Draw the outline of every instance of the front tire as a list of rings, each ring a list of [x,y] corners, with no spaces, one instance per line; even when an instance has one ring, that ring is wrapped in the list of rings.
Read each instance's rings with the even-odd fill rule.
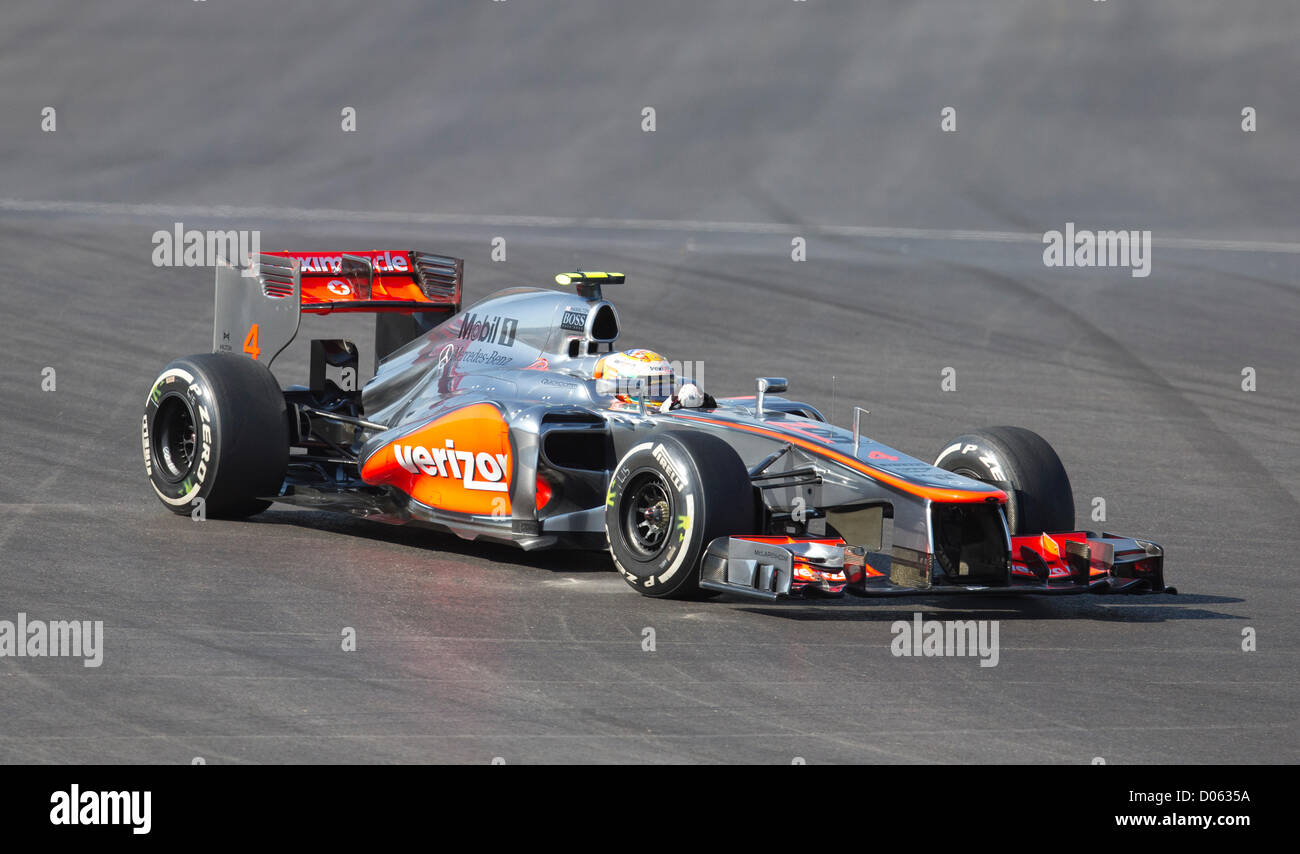
[[[937,467],[1000,487],[1009,495],[1006,509],[1008,526],[1012,535],[1075,531],[1075,509],[1072,488],[1064,467],[1052,446],[1038,434],[1020,427],[1000,426],[987,428],[958,436],[947,445],[934,462]]]
[[[755,500],[749,474],[738,454],[723,440],[707,434],[682,431],[665,431],[653,434],[626,453],[613,470],[606,508],[606,532],[615,566],[628,584],[645,596],[660,598],[684,598],[700,596],[699,573],[704,550],[715,537],[750,532],[755,526]]]
[[[263,499],[279,494],[289,457],[289,424],[284,396],[269,368],[238,354],[211,353],[184,357],[171,362],[156,380],[147,399],[142,422],[142,446],[147,476],[163,505],[177,514],[191,514],[201,502],[207,516],[233,518],[249,516],[264,510],[271,503]]]

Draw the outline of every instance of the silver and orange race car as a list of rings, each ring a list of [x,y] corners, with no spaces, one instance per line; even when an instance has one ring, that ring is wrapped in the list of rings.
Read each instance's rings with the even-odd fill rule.
[[[332,510],[398,525],[413,524],[534,549],[557,547],[607,550],[627,584],[648,597],[683,597],[724,593],[761,599],[961,593],[1175,592],[1164,584],[1162,548],[1150,540],[1076,530],[1071,485],[1056,453],[1042,437],[1022,428],[996,427],[959,434],[928,463],[861,435],[857,409],[852,430],[830,424],[814,406],[784,397],[785,378],[759,377],[753,395],[716,398],[676,376],[601,373],[621,334],[619,314],[602,290],[625,282],[622,274],[582,271],[556,276],[557,287],[512,287],[461,310],[463,260],[419,251],[273,252],[217,268],[213,352],[176,359],[159,374],[147,397],[141,436],[146,473],[163,505],[178,513],[241,518],[277,503]],[[297,335],[301,314],[375,313],[377,370],[358,390],[359,348],[349,340],[312,340],[308,385],[282,388],[268,367]]]

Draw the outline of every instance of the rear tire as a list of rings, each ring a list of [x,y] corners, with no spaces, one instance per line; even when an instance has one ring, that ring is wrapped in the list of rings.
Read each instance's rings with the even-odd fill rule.
[[[705,593],[698,587],[701,561],[709,543],[716,537],[750,532],[755,524],[755,498],[748,472],[737,453],[724,440],[707,434],[682,431],[664,431],[653,434],[624,455],[613,471],[606,509],[606,532],[615,566],[628,584],[645,596],[660,598],[696,598]]]
[[[277,381],[266,367],[240,354],[211,353],[184,357],[171,362],[157,378],[148,396],[142,423],[142,444],[146,470],[157,496],[167,508],[178,514],[192,514],[201,498],[206,516],[233,518],[252,516],[270,505],[265,499],[279,494],[289,457],[289,425],[285,400]]]
[[[1036,433],[1020,427],[1001,426],[987,428],[958,436],[947,445],[934,462],[937,467],[997,486],[1008,494],[1006,509],[1008,526],[1012,535],[1075,531],[1075,505],[1069,478],[1058,456],[1049,443]]]

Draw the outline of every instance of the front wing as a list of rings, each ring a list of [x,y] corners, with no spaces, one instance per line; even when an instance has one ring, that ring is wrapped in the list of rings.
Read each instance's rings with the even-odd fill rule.
[[[1177,592],[1164,584],[1162,547],[1148,540],[1079,531],[1011,537],[1011,552],[1004,576],[975,582],[947,576],[935,562],[922,585],[892,581],[888,554],[867,554],[837,538],[804,539],[775,536],[722,536],[709,544],[702,566],[700,588],[770,601],[848,594],[864,597],[947,594],[1047,594]]]

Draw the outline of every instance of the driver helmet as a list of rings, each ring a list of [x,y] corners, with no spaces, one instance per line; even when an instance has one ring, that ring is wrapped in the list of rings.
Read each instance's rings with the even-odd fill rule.
[[[636,401],[639,396],[644,396],[647,402],[660,403],[672,397],[676,389],[675,373],[671,364],[659,353],[645,349],[633,349],[606,354],[598,360],[593,373],[599,393],[613,395],[621,402],[628,403]]]

